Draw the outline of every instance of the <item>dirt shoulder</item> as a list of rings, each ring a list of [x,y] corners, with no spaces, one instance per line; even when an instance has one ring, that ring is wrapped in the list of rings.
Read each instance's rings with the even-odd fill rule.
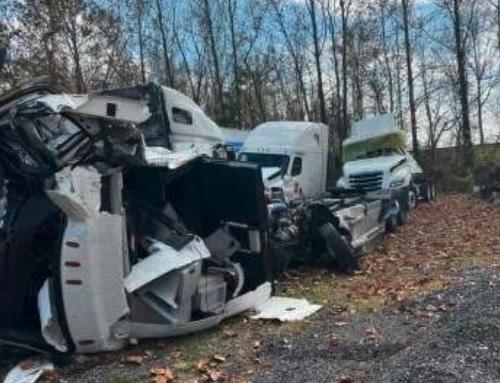
[[[88,356],[75,356],[64,366],[58,369],[58,376],[69,382],[90,382],[123,383],[153,380],[166,382],[156,369],[168,369],[175,381],[288,382],[487,382],[500,381],[497,361],[500,356],[494,343],[500,330],[500,294],[497,287],[496,263],[500,257],[500,207],[461,196],[447,196],[434,203],[421,205],[413,212],[407,225],[395,234],[383,237],[362,257],[362,271],[355,276],[347,277],[318,268],[303,268],[292,271],[279,285],[279,294],[306,298],[325,307],[305,322],[283,324],[268,322],[251,321],[244,317],[235,318],[210,331],[175,339],[144,342],[121,352]]]

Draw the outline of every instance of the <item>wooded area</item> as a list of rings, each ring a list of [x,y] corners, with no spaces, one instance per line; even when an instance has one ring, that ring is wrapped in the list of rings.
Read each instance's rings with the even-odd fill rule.
[[[198,102],[220,125],[248,129],[263,121],[279,119],[308,119],[328,123],[337,142],[346,136],[350,123],[370,114],[393,113],[401,127],[411,133],[414,154],[422,147],[432,150],[440,145],[458,145],[464,148],[472,166],[472,144],[498,141],[499,131],[496,125],[500,112],[497,94],[500,77],[500,0],[184,0],[0,0],[0,43],[9,47],[11,61],[0,75],[0,89],[5,90],[30,77],[46,74],[77,92],[155,81],[178,89]]]

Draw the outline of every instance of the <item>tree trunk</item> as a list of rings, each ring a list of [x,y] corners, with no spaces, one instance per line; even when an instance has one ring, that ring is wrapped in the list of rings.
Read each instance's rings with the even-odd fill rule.
[[[300,92],[303,98],[304,106],[307,118],[310,118],[310,110],[307,96],[307,92],[304,81],[303,76],[303,70],[296,51],[295,50],[289,36],[285,25],[283,19],[283,17],[276,1],[277,0],[272,0],[271,3],[274,9],[277,16],[279,25],[282,33],[285,39],[285,42],[289,53],[292,58],[294,66],[294,69],[299,87]]]
[[[170,87],[175,87],[174,79],[174,75],[170,59],[168,52],[167,38],[167,34],[165,28],[163,14],[163,8],[161,0],[156,0],[157,11],[158,23],[161,39],[163,57],[165,69],[165,73],[166,85]]]
[[[483,125],[483,104],[481,94],[482,96],[482,82],[480,76],[476,76],[477,88],[477,98],[478,120],[478,127],[480,135],[480,144],[482,145],[485,143]]]
[[[323,88],[322,72],[321,67],[321,53],[319,40],[317,28],[316,13],[315,6],[315,0],[309,0],[309,8],[312,26],[313,33],[314,53],[317,76],[317,91],[319,103],[320,111],[320,119],[322,123],[327,123],[327,118],[325,100]]]
[[[138,39],[140,59],[141,80],[144,85],[146,83],[145,64],[144,50],[143,31],[143,7],[142,0],[137,0],[137,9],[138,35]]]
[[[410,118],[411,125],[412,143],[413,153],[418,159],[419,153],[418,136],[417,131],[416,114],[416,110],[414,94],[414,83],[412,67],[412,56],[410,36],[409,25],[408,4],[408,0],[402,0],[403,16],[406,58],[407,68],[408,86],[409,96]]]
[[[468,88],[468,82],[466,72],[466,60],[462,37],[462,32],[461,17],[459,0],[453,0],[453,24],[455,39],[455,45],[458,75],[459,95],[461,108],[462,126],[462,137],[464,149],[463,152],[463,158],[466,174],[468,174],[472,171],[474,164],[472,145],[470,120],[469,111]]]
[[[345,0],[340,0],[341,15],[342,27],[342,87],[342,122],[344,126],[343,129],[346,133],[347,137],[349,122],[348,123],[347,103],[347,76],[348,72],[347,67],[347,11],[346,7]]]
[[[403,109],[401,75],[400,46],[400,42],[398,28],[396,28],[396,55],[397,59],[396,68],[396,75],[397,97],[397,104],[398,108],[397,115],[398,124],[400,129],[404,129]]]
[[[385,8],[385,4],[382,4],[381,7],[382,38],[384,59],[385,64],[387,73],[388,86],[389,96],[389,110],[391,114],[394,112],[394,99],[393,78],[389,58],[387,43],[386,25]]]
[[[234,91],[235,98],[234,103],[234,107],[236,115],[236,123],[240,128],[242,123],[241,112],[241,95],[239,73],[238,56],[236,36],[235,27],[235,16],[237,4],[237,0],[228,0],[229,25],[231,38],[232,56]]]
[[[215,104],[217,105],[216,112],[216,116],[221,117],[223,112],[223,85],[221,76],[219,63],[216,46],[211,13],[209,2],[208,0],[204,0],[204,13],[209,43],[209,48],[211,53],[214,70],[215,81],[216,91],[215,97],[216,99]]]

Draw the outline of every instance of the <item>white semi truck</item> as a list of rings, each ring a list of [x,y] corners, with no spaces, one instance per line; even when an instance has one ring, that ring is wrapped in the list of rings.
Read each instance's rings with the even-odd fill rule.
[[[271,198],[271,202],[268,206],[270,214],[270,228],[273,245],[279,254],[278,258],[282,264],[281,268],[286,268],[288,260],[300,258],[304,260],[320,259],[344,271],[356,269],[355,252],[388,228],[394,230],[399,204],[389,196],[367,196],[363,191],[351,190],[327,191],[328,139],[328,126],[319,123],[280,121],[261,124],[252,131],[241,149],[239,156],[241,161],[258,163],[261,168],[264,184]]]
[[[256,127],[247,138],[238,156],[239,160],[246,162],[254,162],[261,166],[264,184],[269,191],[278,192],[282,191],[287,201],[299,198],[315,198],[326,191],[327,183],[328,139],[328,127],[322,123],[286,121],[274,121],[264,123]]]
[[[33,82],[0,97],[0,173],[6,190],[0,223],[0,345],[18,346],[47,353],[95,352],[120,349],[136,339],[180,335],[214,326],[227,317],[253,307],[271,293],[267,255],[267,211],[259,166],[209,158],[223,140],[219,128],[188,98],[171,89],[152,84],[123,88],[76,96],[44,82]]]
[[[409,209],[413,208],[418,200],[431,200],[436,196],[432,183],[426,178],[422,169],[409,152],[405,149],[406,143],[406,134],[398,128],[392,115],[386,114],[365,119],[355,124],[352,128],[350,136],[343,142],[343,174],[336,184],[340,188],[359,189],[373,194],[380,193],[389,193],[399,201],[401,211],[398,215],[398,224],[404,224]]]

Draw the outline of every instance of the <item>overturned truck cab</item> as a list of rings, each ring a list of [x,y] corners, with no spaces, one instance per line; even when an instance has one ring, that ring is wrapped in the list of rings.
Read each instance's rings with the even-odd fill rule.
[[[210,150],[217,150],[217,125],[208,123],[196,108],[190,110],[186,100],[155,84],[79,96],[69,96],[50,85],[35,83],[0,98],[0,161],[3,191],[0,224],[0,343],[51,353],[94,352],[119,349],[135,339],[180,335],[214,326],[226,317],[242,312],[270,294],[266,236],[267,216],[260,170],[254,165],[216,159],[210,156]],[[174,124],[196,125],[196,119],[203,120],[190,130]]]

